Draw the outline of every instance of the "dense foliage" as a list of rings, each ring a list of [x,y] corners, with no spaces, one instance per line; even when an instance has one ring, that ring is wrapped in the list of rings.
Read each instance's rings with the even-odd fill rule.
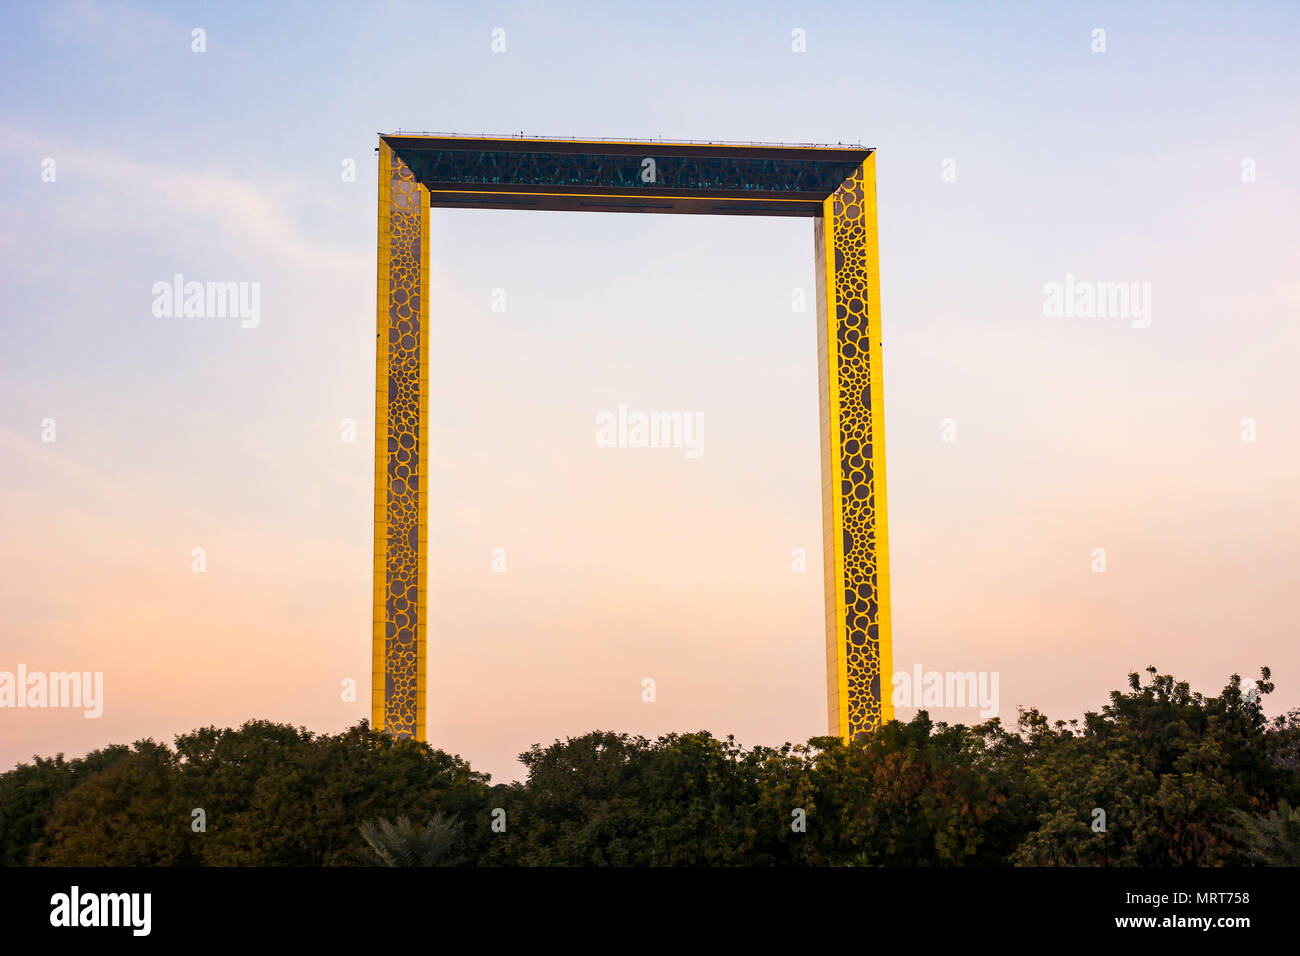
[[[37,758],[0,776],[0,857],[5,865],[856,865],[860,866],[1115,865],[1163,866],[1295,864],[1300,802],[1300,711],[1266,722],[1259,701],[1273,689],[1266,668],[1256,689],[1246,693],[1236,675],[1216,697],[1205,697],[1151,668],[1081,722],[1051,722],[1036,710],[1021,711],[1014,732],[995,719],[976,726],[933,724],[925,712],[848,746],[834,737],[750,750],[705,732],[667,735],[656,740],[598,731],[524,753],[525,782],[497,787],[462,760],[422,744],[396,741],[361,724],[335,736],[257,720],[236,729],[203,728],[177,738],[171,747],[148,740],[106,748],[75,760]]]

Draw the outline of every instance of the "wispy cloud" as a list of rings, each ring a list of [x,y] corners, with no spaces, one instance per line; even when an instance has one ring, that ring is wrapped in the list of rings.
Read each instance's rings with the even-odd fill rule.
[[[188,220],[203,228],[218,226],[222,238],[241,254],[331,274],[348,270],[367,270],[371,267],[367,255],[316,242],[292,223],[285,210],[312,200],[287,187],[271,192],[254,183],[213,170],[193,170],[147,162],[98,148],[58,141],[0,125],[0,153],[35,161],[41,157],[55,157],[60,178],[77,177],[102,186],[99,197],[102,204],[97,213],[78,203],[75,215],[79,230],[119,231],[124,223],[151,217],[173,222]]]

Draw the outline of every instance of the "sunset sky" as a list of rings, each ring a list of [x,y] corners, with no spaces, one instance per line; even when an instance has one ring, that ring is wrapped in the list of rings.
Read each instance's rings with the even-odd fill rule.
[[[1063,718],[1101,707],[1129,672],[1153,664],[1207,693],[1272,666],[1271,715],[1300,705],[1300,382],[1300,10],[1292,3],[1008,6],[739,3],[706,12],[691,4],[134,4],[93,1],[9,8],[0,55],[0,671],[102,671],[104,712],[0,709],[0,771],[21,760],[264,717],[333,733],[369,715],[377,133],[398,131],[852,143],[877,147],[895,670],[996,672],[1004,722],[1029,705]],[[815,315],[792,310],[793,289],[813,290],[813,226],[808,220],[433,210],[430,742],[507,782],[529,745],[600,728],[648,735],[706,729],[753,746],[826,733]],[[598,447],[596,416],[620,405],[703,416],[703,451]],[[175,277],[260,284],[260,319],[156,317],[153,287]],[[1046,315],[1044,286],[1071,281],[1150,283],[1150,321]],[[975,721],[975,709],[936,708],[935,719]]]

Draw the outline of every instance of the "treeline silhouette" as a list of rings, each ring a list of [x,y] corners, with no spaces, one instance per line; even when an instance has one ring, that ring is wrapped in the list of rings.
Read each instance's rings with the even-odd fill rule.
[[[1082,721],[1051,721],[1035,709],[1021,711],[1014,731],[995,719],[974,726],[935,724],[924,711],[849,745],[828,736],[801,744],[747,749],[704,732],[666,735],[656,740],[598,731],[523,753],[526,781],[495,786],[458,756],[372,731],[365,722],[333,736],[256,719],[237,729],[203,728],[176,738],[173,747],[147,740],[108,747],[77,759],[35,758],[0,776],[0,860],[6,865],[151,866],[521,865],[1150,866],[1296,865],[1300,820],[1300,709],[1267,721],[1260,702],[1273,688],[1268,668],[1248,691],[1235,674],[1219,695],[1207,698],[1152,668]]]

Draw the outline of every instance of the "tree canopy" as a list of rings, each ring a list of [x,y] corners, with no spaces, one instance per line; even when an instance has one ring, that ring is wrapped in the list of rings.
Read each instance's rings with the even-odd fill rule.
[[[1294,860],[1300,790],[1300,711],[1266,721],[1260,702],[1273,688],[1269,671],[1249,693],[1235,674],[1217,696],[1206,697],[1152,667],[1079,721],[1052,721],[1035,709],[1021,710],[1014,730],[995,719],[973,726],[933,723],[926,711],[848,744],[834,737],[749,749],[704,731],[647,738],[599,730],[522,753],[526,780],[496,787],[462,759],[421,743],[394,740],[363,723],[335,735],[255,719],[236,729],[199,728],[168,745],[149,740],[106,748],[76,759],[38,757],[0,776],[0,857],[5,865],[164,866],[504,865],[1163,866],[1265,865]]]

